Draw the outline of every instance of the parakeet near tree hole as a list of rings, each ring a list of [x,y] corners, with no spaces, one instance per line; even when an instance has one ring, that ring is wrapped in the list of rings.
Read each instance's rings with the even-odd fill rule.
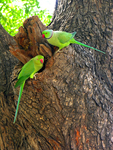
[[[18,100],[17,106],[15,114],[14,121],[13,123],[15,123],[19,107],[20,100],[22,95],[22,93],[24,86],[25,82],[29,77],[32,78],[33,78],[34,74],[40,70],[43,66],[44,60],[44,56],[40,55],[38,55],[36,56],[26,63],[22,68],[20,74],[19,72],[18,80],[15,85],[15,88],[19,86],[20,86],[20,88]]]
[[[76,41],[73,37],[75,36],[76,32],[70,33],[62,31],[45,30],[42,32],[42,38],[46,38],[48,42],[49,43],[54,46],[60,47],[59,48],[59,50],[58,51],[72,43],[73,43],[86,47],[93,49],[102,53],[104,54],[106,53],[102,51],[95,48],[89,46],[80,42]]]

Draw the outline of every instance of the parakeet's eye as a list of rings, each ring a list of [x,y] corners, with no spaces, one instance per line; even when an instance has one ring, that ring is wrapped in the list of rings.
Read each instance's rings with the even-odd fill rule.
[[[46,34],[47,34],[47,33],[46,32]]]
[[[38,61],[38,58],[37,59]]]

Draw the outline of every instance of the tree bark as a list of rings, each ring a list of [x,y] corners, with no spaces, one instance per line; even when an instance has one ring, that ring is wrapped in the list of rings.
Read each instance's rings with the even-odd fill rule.
[[[44,26],[36,16],[29,18],[23,23],[24,27],[20,27],[18,34],[14,36],[15,41],[0,25],[0,71],[1,72],[0,87],[0,149],[16,150],[86,150],[113,150],[113,25],[113,3],[111,0],[105,1],[81,0],[77,1],[67,0],[58,0],[56,4],[54,15],[51,24],[47,27]],[[33,57],[39,54],[44,55],[45,59],[45,63],[43,69],[36,75],[36,79],[29,79],[27,80],[23,91],[16,123],[14,125],[13,122],[16,106],[16,101],[18,97],[19,88],[15,89],[14,87],[15,81],[10,84],[10,82],[16,78],[20,69],[21,69],[22,65],[18,65],[14,68],[18,61],[15,57],[11,56],[10,52],[24,64]],[[73,44],[72,44],[65,48],[64,47],[60,53],[53,54],[56,48],[48,44],[47,41],[41,38],[41,32],[46,28],[50,28],[54,30],[61,30],[69,32],[77,31],[75,39],[81,42],[104,51],[105,55],[96,51]],[[9,44],[10,46],[10,51],[9,53]]]

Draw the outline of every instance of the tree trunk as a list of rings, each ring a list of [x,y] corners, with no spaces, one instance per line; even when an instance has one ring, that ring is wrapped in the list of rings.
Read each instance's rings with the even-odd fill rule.
[[[41,38],[41,32],[46,28],[40,21],[37,16],[29,18],[23,23],[24,27],[20,27],[18,34],[14,37],[15,41],[0,25],[0,71],[1,75],[0,84],[0,136],[0,149],[3,150],[7,149],[10,150],[75,150],[113,150],[113,2],[110,0],[106,1],[88,0],[80,1],[64,0],[58,0],[56,4],[55,10],[52,22],[47,28],[50,28],[54,30],[63,30],[69,32],[77,31],[75,38],[76,39],[81,42],[106,52],[105,55],[96,51],[73,44],[65,48],[64,47],[60,53],[53,54],[56,48],[48,44],[47,41]],[[14,86],[15,82],[9,83],[17,77],[18,73],[22,66],[22,65],[17,66],[14,68],[18,61],[15,57],[11,56],[10,52],[24,64],[33,57],[38,54],[44,55],[45,59],[45,63],[43,69],[36,75],[36,79],[29,79],[27,80],[23,91],[16,123],[13,125],[13,121],[16,108],[16,103],[18,96],[19,88],[15,89]],[[10,51],[9,53],[9,44],[10,46]]]

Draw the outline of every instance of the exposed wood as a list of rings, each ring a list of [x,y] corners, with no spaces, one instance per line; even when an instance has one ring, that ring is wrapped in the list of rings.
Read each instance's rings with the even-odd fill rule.
[[[11,45],[10,48],[10,52],[16,57],[24,64],[32,58],[36,56],[37,55],[41,54],[45,56],[45,58],[51,57],[52,55],[51,47],[49,46],[45,40],[41,38],[41,34],[45,27],[39,19],[38,16],[33,16],[33,17],[26,19],[23,24],[24,27],[21,26],[19,29],[19,31],[14,37],[15,40],[17,44],[15,45]]]

